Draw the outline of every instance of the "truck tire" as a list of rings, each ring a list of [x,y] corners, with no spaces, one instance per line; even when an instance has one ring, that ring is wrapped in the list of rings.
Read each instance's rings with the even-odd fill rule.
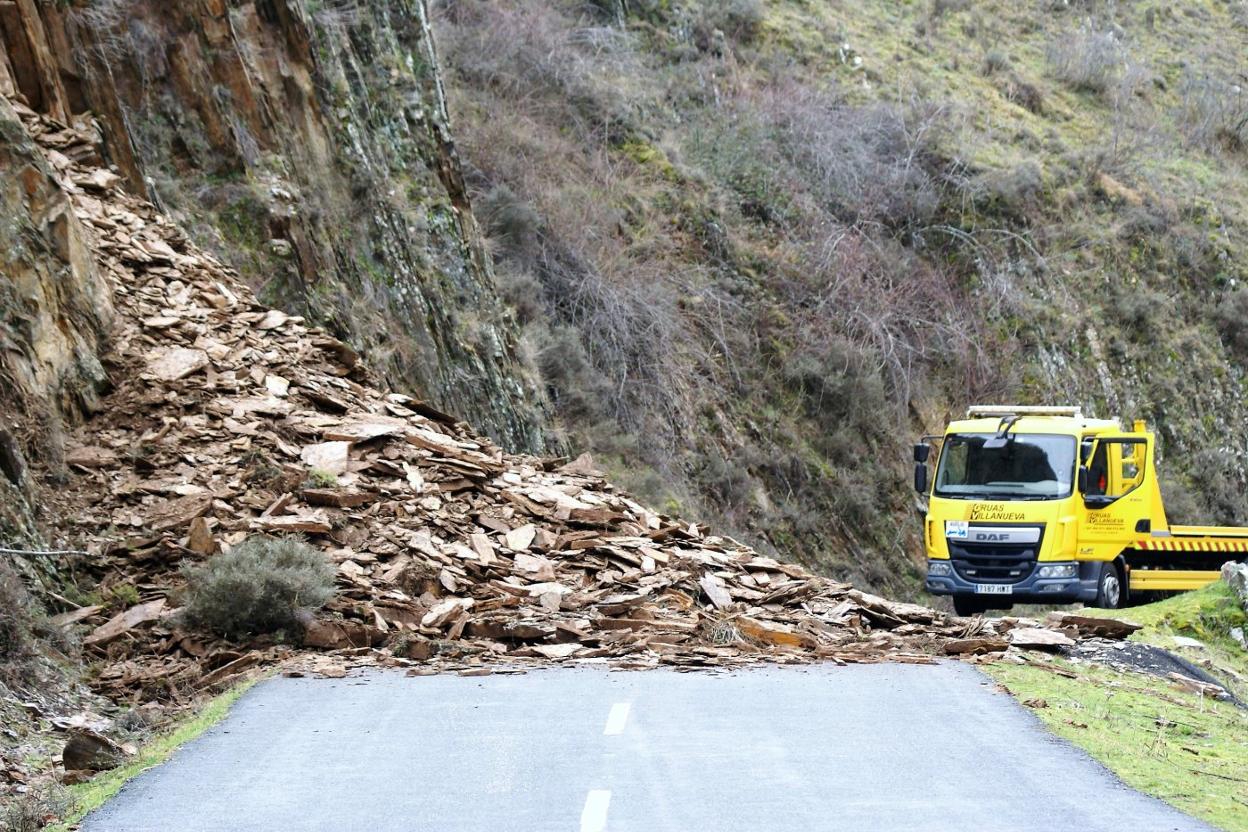
[[[984,600],[974,596],[955,595],[953,598],[954,608],[957,615],[967,617],[984,613],[988,609],[988,605]]]
[[[1106,562],[1101,565],[1098,581],[1097,595],[1094,605],[1099,608],[1114,609],[1122,606],[1126,593],[1121,571],[1115,562]]]

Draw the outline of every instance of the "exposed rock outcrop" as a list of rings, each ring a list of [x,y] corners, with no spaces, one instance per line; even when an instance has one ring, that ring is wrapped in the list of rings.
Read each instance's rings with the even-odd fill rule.
[[[89,111],[99,118],[109,162],[131,192],[149,197],[245,274],[268,300],[320,322],[364,352],[391,385],[417,390],[438,406],[469,418],[516,451],[543,447],[541,396],[528,387],[515,356],[515,329],[496,300],[492,275],[467,198],[447,119],[424,0],[380,0],[368,3],[291,0],[160,2],[156,0],[98,0],[58,3],[0,2],[0,91],[65,124]],[[89,362],[90,349],[75,349],[72,363],[53,356],[52,366]],[[63,258],[70,255],[72,232],[59,231]],[[59,302],[92,297],[66,290]]]
[[[95,266],[94,255],[84,243],[82,228],[54,176],[53,165],[70,166],[71,159],[57,151],[46,160],[28,138],[11,103],[0,98],[0,541],[33,541],[39,538],[31,507],[35,484],[28,472],[28,457],[38,457],[54,474],[60,471],[62,425],[95,408],[106,374],[98,358],[113,316],[111,294]]]

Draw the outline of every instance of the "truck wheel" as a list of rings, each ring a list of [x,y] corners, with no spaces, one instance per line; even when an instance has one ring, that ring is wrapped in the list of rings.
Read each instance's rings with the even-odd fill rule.
[[[957,615],[967,617],[984,613],[988,608],[987,603],[978,597],[955,595],[953,598],[954,608]]]
[[[1106,562],[1101,565],[1100,574],[1098,580],[1098,590],[1094,606],[1107,609],[1115,609],[1121,607],[1125,593],[1121,574],[1115,563]]]

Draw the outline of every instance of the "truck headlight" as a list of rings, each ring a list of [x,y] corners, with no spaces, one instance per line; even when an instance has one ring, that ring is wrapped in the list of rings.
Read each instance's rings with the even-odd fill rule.
[[[931,576],[948,576],[952,574],[952,569],[951,565],[948,561],[938,560],[929,560],[928,567],[928,574]]]
[[[1078,568],[1077,564],[1071,563],[1055,564],[1041,566],[1038,571],[1038,577],[1043,578],[1076,578],[1078,573]]]

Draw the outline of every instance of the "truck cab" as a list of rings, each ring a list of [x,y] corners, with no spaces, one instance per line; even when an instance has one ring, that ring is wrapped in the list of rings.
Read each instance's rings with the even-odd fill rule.
[[[935,595],[951,595],[958,613],[966,615],[1020,603],[1061,604],[1075,602],[1111,608],[1126,604],[1132,590],[1169,590],[1194,588],[1217,578],[1217,546],[1248,548],[1248,529],[1189,527],[1172,530],[1167,522],[1155,468],[1156,440],[1140,421],[1126,431],[1118,421],[1090,418],[1074,407],[981,406],[969,409],[966,419],[950,422],[943,435],[925,437],[915,448],[915,486],[928,500],[923,533],[927,561],[926,590]],[[1192,558],[1203,545],[1208,551]]]

